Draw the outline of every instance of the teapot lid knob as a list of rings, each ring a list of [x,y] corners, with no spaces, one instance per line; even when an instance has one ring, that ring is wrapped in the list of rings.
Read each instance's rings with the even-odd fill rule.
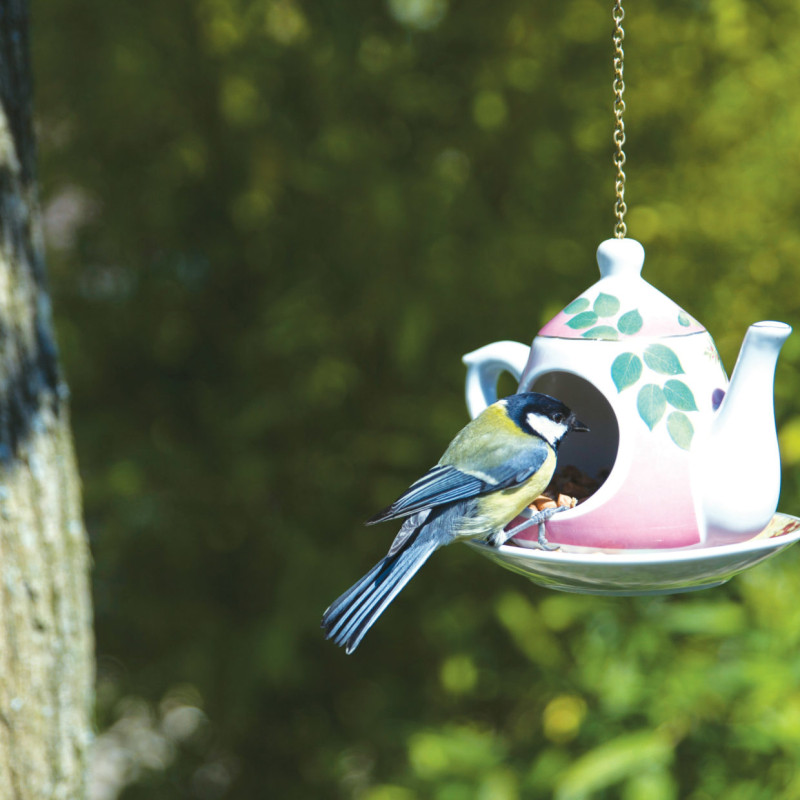
[[[600,272],[602,277],[625,277],[630,278],[639,277],[642,271],[645,254],[643,246],[636,240],[625,238],[619,239],[615,238],[607,240],[601,243],[597,250],[597,260]]]

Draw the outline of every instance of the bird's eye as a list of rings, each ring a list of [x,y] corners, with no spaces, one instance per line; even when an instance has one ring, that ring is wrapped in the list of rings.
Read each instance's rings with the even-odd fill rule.
[[[560,424],[564,422],[564,418],[563,414],[559,413],[558,413],[554,415],[553,420],[555,423]]]

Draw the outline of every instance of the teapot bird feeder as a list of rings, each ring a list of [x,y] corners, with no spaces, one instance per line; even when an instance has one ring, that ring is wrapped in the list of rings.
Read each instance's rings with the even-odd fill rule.
[[[645,254],[641,243],[626,237],[625,215],[623,37],[621,0],[614,5],[615,237],[601,244],[596,254],[601,278],[571,302],[538,332],[531,347],[515,342],[495,342],[465,355],[467,407],[473,417],[497,399],[496,386],[501,372],[509,372],[518,382],[520,391],[538,391],[561,399],[590,427],[590,434],[566,439],[559,454],[559,465],[574,465],[581,473],[599,477],[600,487],[578,505],[555,514],[546,523],[546,539],[558,548],[551,551],[537,548],[537,528],[529,528],[499,548],[476,542],[471,545],[495,562],[542,585],[573,592],[624,595],[672,593],[716,586],[800,539],[800,519],[776,512],[780,488],[780,461],[773,405],[773,383],[779,351],[792,329],[780,321],[757,322],[748,329],[729,382],[712,337],[699,322],[641,277]],[[758,465],[758,492],[752,491],[752,470],[742,468],[741,436],[747,431],[747,463]]]

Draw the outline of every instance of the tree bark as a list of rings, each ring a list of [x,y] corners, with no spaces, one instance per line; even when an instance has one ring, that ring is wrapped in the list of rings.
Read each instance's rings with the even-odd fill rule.
[[[26,0],[2,0],[0,7],[0,800],[42,800],[84,797],[91,730],[93,659],[88,547],[82,517],[79,480],[69,425],[66,388],[59,371],[47,289],[35,177],[35,150],[31,114],[31,74],[28,41],[28,9]]]

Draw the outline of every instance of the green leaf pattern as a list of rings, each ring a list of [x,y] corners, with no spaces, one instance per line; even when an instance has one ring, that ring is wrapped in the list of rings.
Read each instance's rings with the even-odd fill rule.
[[[636,383],[642,375],[642,361],[638,356],[632,353],[623,353],[616,358],[612,364],[611,373],[612,379],[619,393],[620,392]]]
[[[651,344],[646,347],[644,353],[644,358],[645,364],[653,370],[661,374],[668,375],[673,375],[682,374],[684,371],[678,358],[674,352],[667,346],[660,344]]]
[[[585,338],[608,340],[616,340],[620,338],[616,328],[606,325],[600,325],[592,328],[581,335]]]
[[[684,381],[670,377],[662,386],[655,383],[646,383],[638,391],[636,402],[638,414],[652,432],[664,416],[668,406],[675,410],[668,414],[666,423],[667,431],[674,444],[689,451],[695,430],[687,414],[698,410],[693,392]],[[611,377],[618,393],[638,383],[644,372],[644,366],[657,375],[676,375],[684,372],[678,356],[668,347],[662,344],[651,344],[644,348],[642,357],[632,352],[625,352],[615,358],[611,366]]]
[[[637,398],[637,408],[640,416],[652,431],[655,426],[663,415],[666,408],[666,401],[662,387],[654,384],[646,384],[639,391]]]
[[[620,300],[615,296],[604,293],[600,293],[594,303],[593,308],[596,314],[600,317],[611,317],[617,314],[620,308]]]
[[[589,328],[597,323],[598,317],[594,311],[586,311],[576,315],[566,323],[569,327],[578,330]]]
[[[634,309],[625,312],[614,322],[621,309],[621,301],[614,295],[602,292],[592,301],[584,296],[578,298],[564,308],[563,313],[571,317],[565,324],[574,330],[584,331],[581,336],[588,339],[609,340],[618,340],[621,336],[629,336],[635,334],[642,328],[643,320],[638,310]],[[603,324],[597,324],[602,320]]]
[[[664,386],[665,397],[668,403],[675,408],[684,411],[698,411],[697,406],[691,389],[683,382],[675,379],[667,380]]]
[[[620,332],[625,335],[632,335],[638,332],[641,328],[643,324],[643,320],[641,315],[638,310],[634,309],[621,315],[617,323],[617,326]]]
[[[579,297],[567,306],[564,309],[564,313],[568,315],[576,314],[584,311],[588,309],[590,305],[590,301],[584,297]]]
[[[667,429],[670,436],[674,443],[684,450],[689,450],[691,443],[694,431],[692,424],[688,417],[681,410],[670,413],[667,419]]]

